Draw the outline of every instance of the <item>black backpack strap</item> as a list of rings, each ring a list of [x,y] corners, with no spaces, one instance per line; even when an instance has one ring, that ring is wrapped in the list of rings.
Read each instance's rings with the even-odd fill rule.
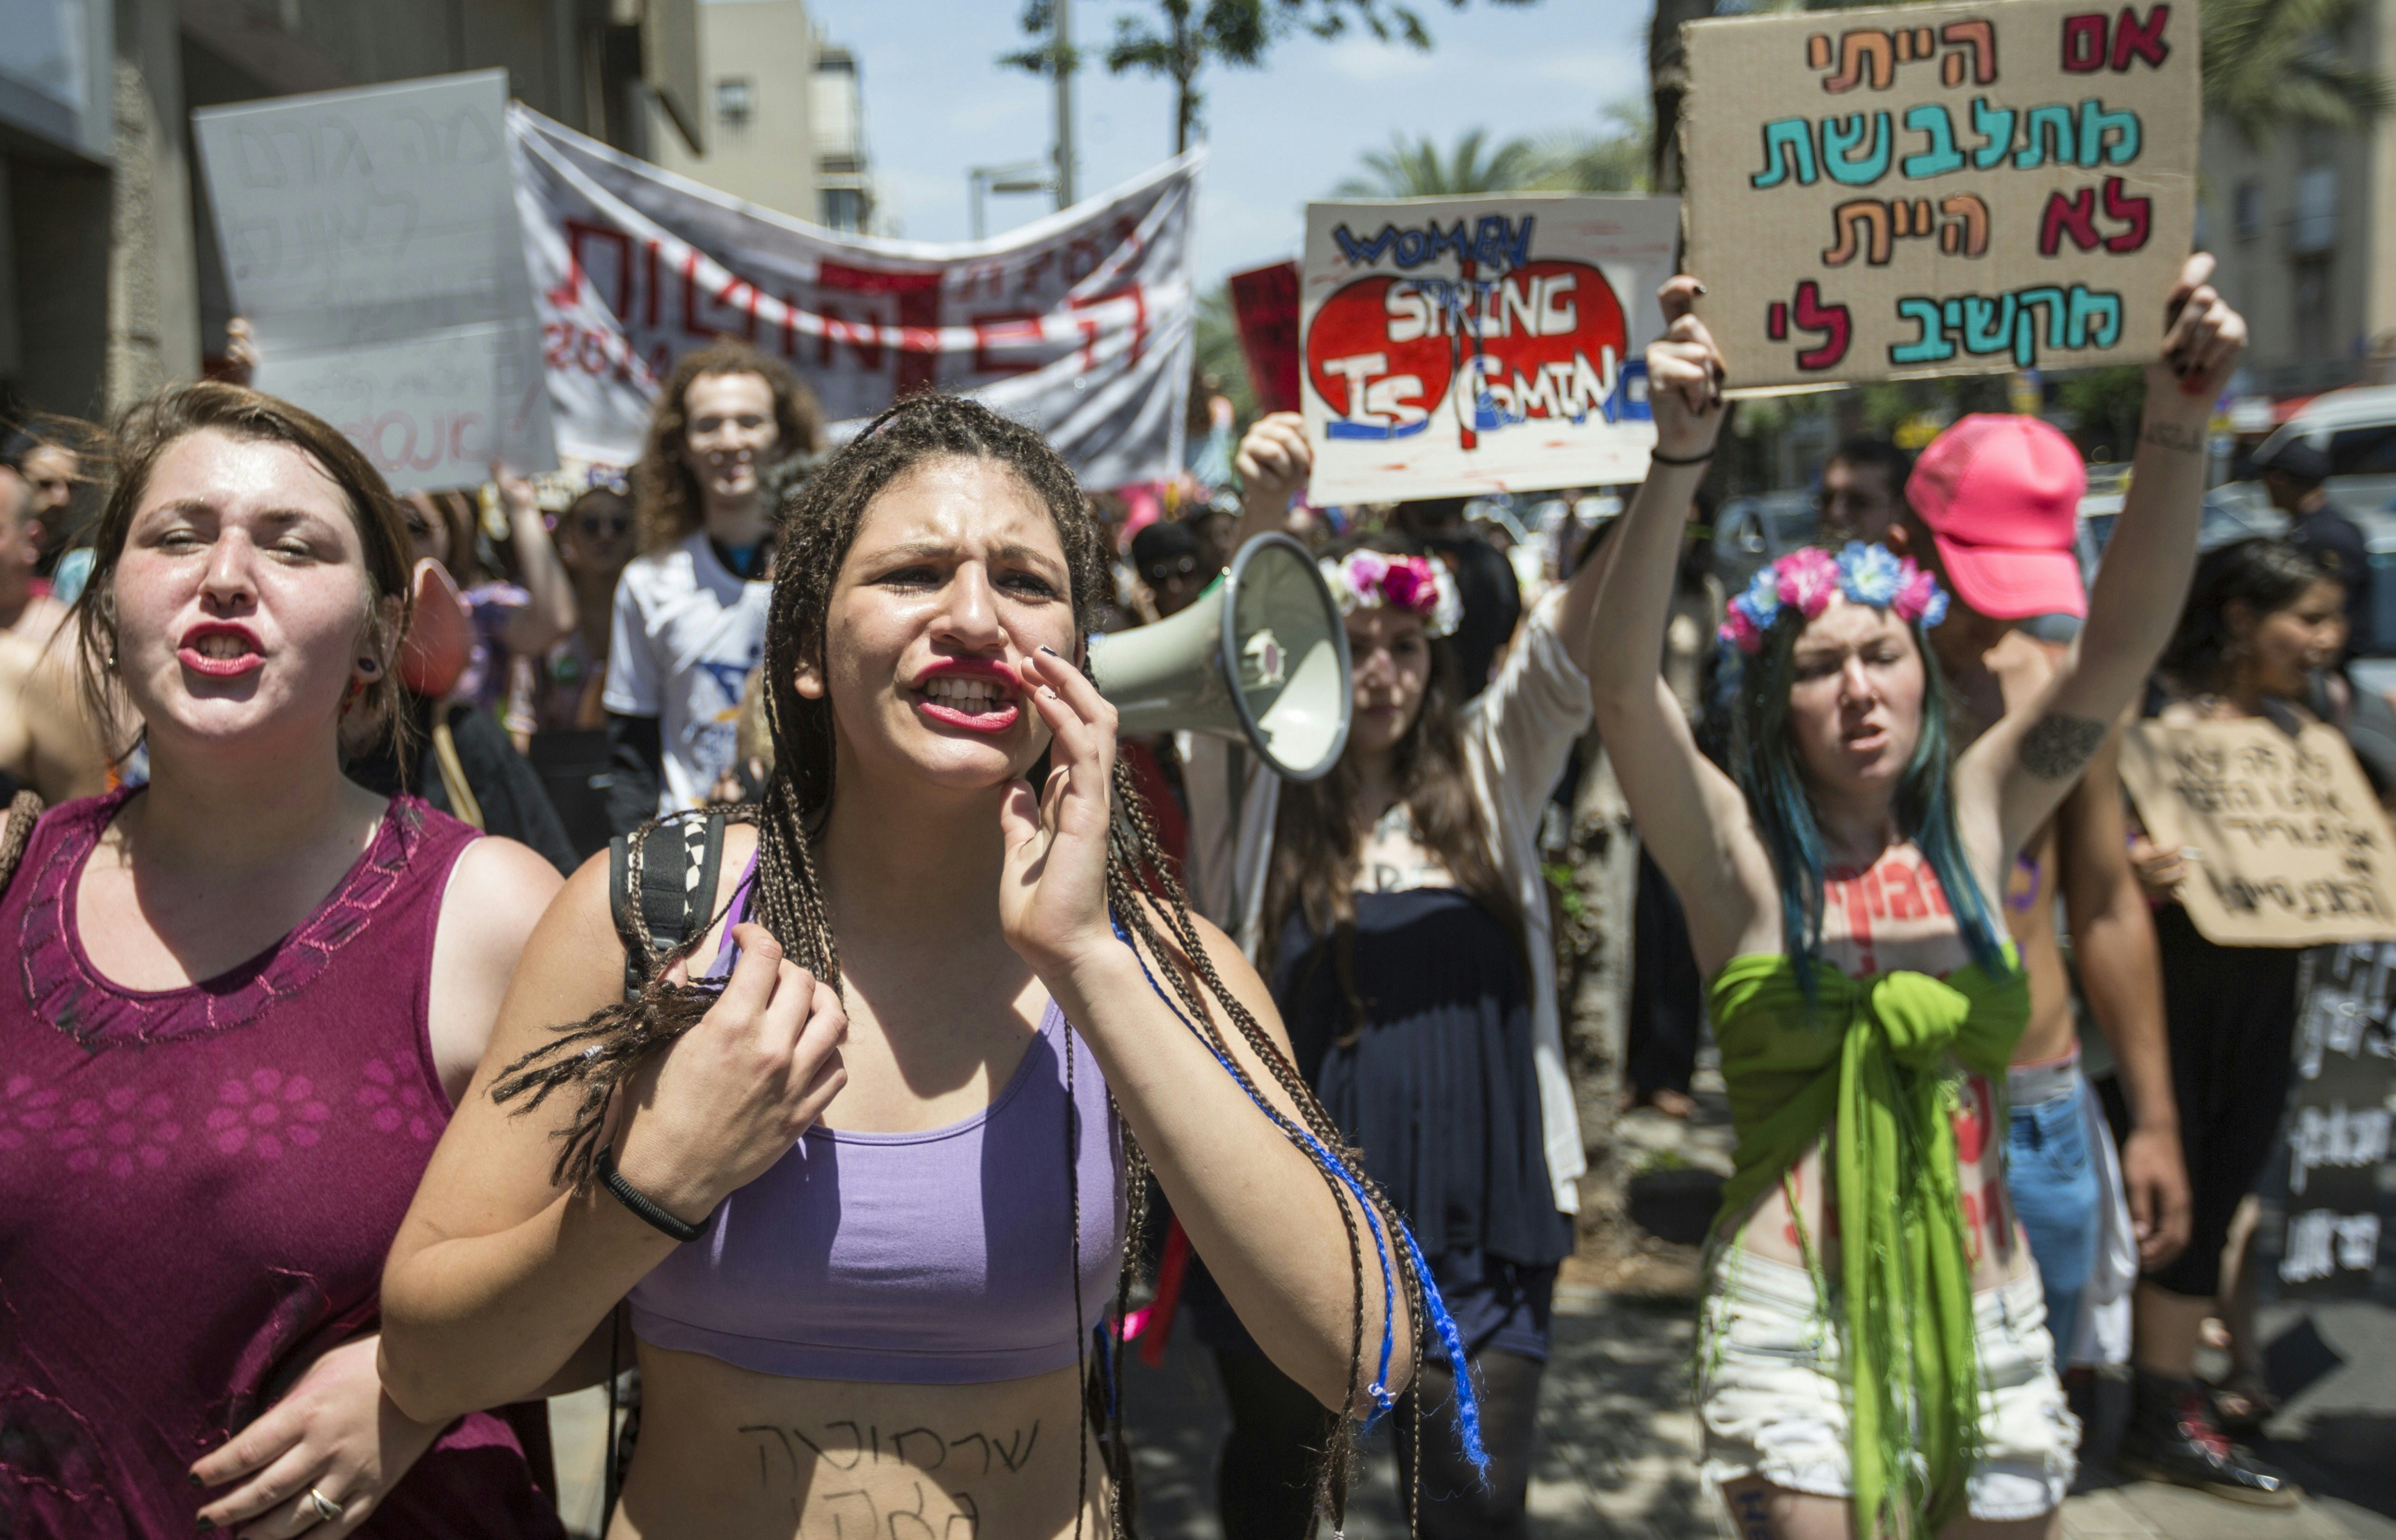
[[[672,816],[610,841],[609,881],[611,916],[625,950],[625,989],[628,996],[638,992],[664,957],[704,930],[712,919],[719,878],[726,818],[719,812]],[[631,856],[636,841],[642,853],[640,892],[632,892]],[[646,944],[634,921],[634,903],[648,933]]]

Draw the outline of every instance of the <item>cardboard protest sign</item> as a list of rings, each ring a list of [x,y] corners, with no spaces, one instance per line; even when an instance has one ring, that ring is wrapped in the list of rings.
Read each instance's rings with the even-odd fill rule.
[[[324,417],[353,440],[397,490],[481,484],[493,458],[528,473],[554,469],[556,461],[506,142],[507,73],[487,72],[195,112],[194,131],[235,306],[252,324],[262,360],[253,383]]]
[[[2344,739],[2333,728],[2311,723],[2294,737],[2262,720],[2175,724],[2151,719],[2135,724],[2124,733],[2121,773],[2151,841],[2165,848],[2193,849],[2190,875],[2177,892],[2191,922],[2206,938],[2224,946],[2275,947],[2396,939],[2396,851],[2386,818]]]
[[[1231,275],[1228,284],[1243,352],[1258,405],[1265,413],[1299,411],[1299,272],[1297,262],[1287,261]]]
[[[798,368],[843,440],[899,397],[927,387],[967,393],[1042,431],[1093,488],[1159,479],[1180,468],[1194,316],[1190,226],[1203,150],[1176,158],[1136,181],[990,241],[951,246],[844,235],[738,200],[623,154],[517,106],[509,117],[526,250],[542,323],[542,352],[560,441],[569,454],[623,463],[637,455],[658,390],[680,356],[725,338],[751,343]]]
[[[1684,29],[1690,88],[1682,121],[1690,271],[1710,287],[1697,309],[1723,348],[1735,387],[2149,362],[2160,351],[2166,290],[2192,244],[2200,109],[2198,7],[2191,4],[2098,5],[2093,0],[1987,0],[1708,20]]]
[[[1315,461],[1308,496],[1318,505],[1626,483],[1643,478],[1655,437],[1646,400],[1644,349],[1663,328],[1655,291],[1671,272],[1680,217],[1676,199],[1511,194],[1489,197],[1310,204],[1301,305],[1303,414]]]
[[[2308,957],[2295,1042],[2294,1083],[2283,1130],[2288,1157],[2276,1264],[2283,1299],[2368,1296],[2386,1235],[2385,1220],[2396,1189],[2396,1168],[2389,1167],[2391,1124],[2396,1124],[2396,944],[2377,943],[2326,948]]]

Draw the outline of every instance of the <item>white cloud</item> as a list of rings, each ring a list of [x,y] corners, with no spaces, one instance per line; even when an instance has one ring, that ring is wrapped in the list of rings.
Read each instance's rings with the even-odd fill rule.
[[[1645,85],[1644,50],[1627,46],[1618,48],[1577,50],[1545,55],[1531,65],[1531,73],[1538,78],[1565,84],[1591,96],[1609,100],[1617,96],[1643,92]]]
[[[1369,83],[1418,77],[1431,73],[1435,67],[1433,55],[1399,44],[1384,44],[1364,33],[1352,33],[1324,48],[1324,61],[1331,71],[1348,80]]]

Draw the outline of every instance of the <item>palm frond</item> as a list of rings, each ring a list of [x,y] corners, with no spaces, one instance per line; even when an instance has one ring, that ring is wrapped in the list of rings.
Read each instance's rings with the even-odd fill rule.
[[[1345,179],[1335,187],[1334,195],[1354,197],[1456,196],[1528,189],[1537,186],[1545,164],[1531,141],[1517,137],[1490,144],[1485,130],[1475,128],[1461,135],[1447,156],[1428,138],[1414,139],[1396,135],[1388,147],[1361,156],[1364,174]]]
[[[2367,126],[2396,103],[2387,78],[2376,70],[2341,58],[2337,45],[2366,10],[2365,0],[2202,0],[2200,11],[2203,35],[2203,95],[2207,113],[2228,118],[2252,146],[2257,144],[2296,126],[2349,130]]]

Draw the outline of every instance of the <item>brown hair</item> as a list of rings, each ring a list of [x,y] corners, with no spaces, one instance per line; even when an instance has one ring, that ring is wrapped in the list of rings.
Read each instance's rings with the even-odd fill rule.
[[[481,522],[478,493],[458,488],[398,496],[395,499],[404,524],[409,531],[413,551],[413,526],[407,524],[410,512],[437,524],[443,534],[446,552],[441,562],[462,591],[484,580],[476,544]]]
[[[1006,469],[1047,510],[1065,555],[1078,636],[1084,636],[1111,595],[1108,553],[1073,472],[1038,433],[969,399],[925,393],[892,406],[789,496],[780,511],[763,670],[776,765],[762,803],[738,812],[759,826],[752,918],[774,935],[790,962],[839,989],[841,969],[811,841],[834,795],[835,721],[830,699],[801,697],[795,685],[801,661],[825,656],[829,604],[837,577],[873,498],[915,467],[948,457],[986,460]],[[1109,907],[1119,926],[1158,962],[1159,986],[1291,1143],[1338,1152],[1364,1191],[1382,1236],[1395,1237],[1401,1220],[1289,1060],[1216,972],[1126,763],[1116,763],[1107,876]],[[552,1180],[587,1187],[612,1089],[703,1014],[712,994],[666,982],[662,957],[638,997],[569,1027],[503,1069],[491,1094],[528,1112],[552,1092],[578,1086],[579,1106],[560,1142]],[[1124,1308],[1141,1260],[1148,1180],[1145,1160],[1127,1129],[1124,1133],[1127,1228],[1116,1307]],[[1354,1295],[1350,1383],[1363,1384],[1366,1242],[1337,1176],[1322,1171],[1346,1228]],[[1090,1415],[1109,1427],[1100,1444],[1119,1506],[1131,1488],[1130,1461],[1121,1425],[1121,1381],[1110,1395],[1084,1370]],[[1227,1018],[1298,1110],[1295,1121],[1274,1111],[1240,1068],[1214,1020]],[[1429,1320],[1409,1253],[1392,1241],[1393,1287],[1410,1303],[1418,1341],[1399,1345],[1400,1362],[1419,1362],[1419,1334]],[[1318,1500],[1343,1503],[1351,1426],[1339,1417],[1318,1480]],[[627,880],[640,891],[641,841],[655,824],[634,839]],[[1068,1161],[1078,1239],[1080,1196]],[[681,950],[686,954],[709,929],[699,926]],[[1129,1533],[1119,1511],[1111,1533]]]
[[[1338,986],[1350,1011],[1351,1030],[1363,1027],[1366,1002],[1354,972],[1354,883],[1360,847],[1369,827],[1358,801],[1362,775],[1352,743],[1330,774],[1311,782],[1284,781],[1279,791],[1274,845],[1263,903],[1260,966],[1271,975],[1282,933],[1293,909],[1302,912],[1314,934],[1330,936]],[[1412,816],[1416,839],[1455,879],[1457,887],[1499,922],[1512,939],[1527,988],[1530,977],[1523,916],[1491,854],[1491,837],[1472,790],[1459,716],[1458,667],[1449,643],[1430,641],[1431,668],[1421,706],[1391,756],[1400,801]],[[1394,555],[1423,555],[1418,544],[1397,537],[1380,535],[1333,547],[1332,560],[1360,548]]]
[[[369,588],[366,643],[384,666],[355,704],[362,719],[387,723],[393,733],[403,731],[396,656],[407,624],[413,551],[395,500],[379,473],[347,437],[312,413],[248,388],[215,380],[172,387],[134,405],[122,414],[111,432],[113,478],[93,532],[94,565],[75,605],[80,684],[85,704],[102,732],[117,719],[121,697],[114,675],[116,645],[113,578],[136,513],[159,459],[172,445],[194,432],[212,430],[240,440],[286,444],[310,456],[339,489],[361,540]],[[380,621],[380,601],[398,599],[400,621],[387,631]],[[130,752],[140,739],[138,729],[131,741],[108,747],[116,758]]]
[[[669,547],[703,525],[703,507],[696,479],[683,461],[688,425],[686,399],[690,385],[701,378],[752,373],[765,380],[771,392],[779,437],[775,451],[779,459],[818,449],[822,429],[820,409],[812,392],[784,363],[744,344],[722,340],[681,357],[662,387],[632,478],[640,548],[645,553]]]

